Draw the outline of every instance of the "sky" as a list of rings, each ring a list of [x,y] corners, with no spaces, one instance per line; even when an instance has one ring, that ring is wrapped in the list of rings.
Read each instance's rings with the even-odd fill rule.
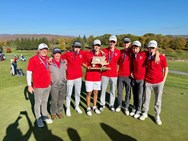
[[[188,0],[120,0],[2,0],[0,3],[0,34],[51,34],[62,35],[81,36],[86,35],[86,37],[91,35],[98,36],[105,34],[119,35],[120,34],[131,34],[141,36],[147,33],[161,34],[166,35],[188,35]]]

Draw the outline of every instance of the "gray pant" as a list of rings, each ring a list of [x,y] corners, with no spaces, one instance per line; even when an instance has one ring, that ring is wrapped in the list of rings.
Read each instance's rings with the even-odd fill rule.
[[[144,100],[143,109],[144,113],[148,113],[149,109],[150,100],[151,96],[151,92],[154,88],[155,98],[155,102],[154,109],[157,117],[158,116],[159,116],[161,111],[162,101],[162,96],[164,84],[164,82],[159,83],[155,84],[151,84],[146,82],[145,87]]]
[[[125,109],[128,109],[129,107],[130,98],[131,88],[131,79],[129,77],[125,77],[119,76],[118,79],[118,94],[117,92],[118,100],[118,104],[121,108],[122,106],[122,101],[123,89],[125,85],[126,96],[125,94]]]
[[[67,90],[66,103],[66,107],[69,108],[70,108],[70,105],[72,93],[73,87],[75,87],[75,107],[78,107],[80,102],[80,97],[81,89],[82,79],[80,78],[72,80],[67,80]]]
[[[133,95],[134,97],[134,107],[137,111],[137,113],[141,113],[142,102],[143,100],[144,84],[144,80],[132,80]]]
[[[51,105],[50,110],[52,115],[58,114],[62,114],[63,110],[63,105],[66,93],[66,86],[56,87],[52,86],[51,91]]]
[[[115,98],[115,92],[117,81],[117,77],[110,77],[102,76],[102,82],[101,80],[102,86],[102,87],[100,99],[100,103],[101,105],[105,105],[106,91],[108,84],[109,81],[110,83],[110,102],[109,106],[114,106]]]
[[[48,114],[47,110],[47,106],[49,95],[49,91],[50,93],[51,86],[50,86],[46,88],[35,88],[34,91],[34,101],[35,99],[34,110],[36,119],[40,118],[41,116],[41,112],[42,114],[42,116],[47,116]]]

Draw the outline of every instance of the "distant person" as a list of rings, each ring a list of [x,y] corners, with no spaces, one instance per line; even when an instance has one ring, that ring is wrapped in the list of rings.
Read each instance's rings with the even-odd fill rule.
[[[66,69],[67,71],[66,61],[61,59],[61,50],[58,48],[54,48],[52,52],[53,56],[52,62],[50,66],[51,84],[51,105],[50,109],[51,113],[51,116],[53,120],[58,118],[62,119],[63,117],[63,111],[64,111],[63,107],[64,101],[66,94],[66,81],[67,83],[66,76]]]
[[[168,67],[166,59],[167,58],[163,55],[159,55],[160,60],[157,64],[154,60],[156,56],[157,47],[158,47],[157,43],[155,40],[151,40],[148,44],[149,54],[150,54],[147,60],[147,68],[145,80],[146,83],[145,86],[144,102],[143,107],[143,112],[139,119],[142,120],[146,120],[144,119],[148,117],[149,105],[150,105],[151,91],[154,90],[155,96],[155,104],[154,108],[155,112],[155,120],[156,124],[161,125],[162,125],[162,121],[161,121],[160,117],[162,102],[162,96],[164,85],[168,72]]]
[[[39,127],[43,127],[44,125],[43,121],[47,122],[45,123],[50,123],[54,122],[48,117],[47,106],[47,104],[49,96],[50,88],[51,88],[50,81],[50,70],[48,62],[48,58],[47,56],[49,48],[48,47],[45,43],[42,43],[38,45],[38,53],[29,60],[27,71],[27,78],[28,90],[30,93],[34,93],[34,101],[35,99],[34,111],[36,119],[37,126]],[[32,84],[33,81],[33,86]]]
[[[127,116],[129,116],[129,106],[131,91],[131,76],[130,78],[131,72],[131,55],[132,51],[130,47],[131,43],[131,42],[130,38],[124,37],[123,39],[124,45],[124,49],[121,50],[121,56],[118,62],[119,66],[118,75],[118,90],[117,94],[118,100],[118,107],[116,108],[116,112],[120,112],[123,105],[122,106],[122,102],[123,90],[125,86],[126,95],[125,96],[125,102],[124,111]]]
[[[100,99],[100,105],[101,103],[100,111],[103,111],[105,107],[106,103],[106,92],[108,84],[109,81],[110,83],[110,98],[109,107],[112,112],[116,111],[115,110],[114,106],[115,98],[115,93],[117,81],[118,72],[117,71],[117,64],[120,56],[120,52],[115,46],[117,43],[117,37],[115,36],[110,36],[109,39],[109,47],[105,48],[102,51],[105,53],[106,57],[108,63],[109,61],[109,65],[106,66],[110,68],[110,70],[105,70],[107,71],[102,72],[102,87]]]
[[[85,83],[87,95],[86,96],[87,108],[87,112],[86,110],[88,116],[92,116],[90,101],[91,95],[93,92],[93,111],[98,114],[102,113],[98,110],[97,106],[97,103],[98,91],[101,90],[101,73],[100,69],[96,70],[92,70],[91,68],[92,66],[91,61],[92,63],[92,58],[95,56],[102,56],[102,54],[100,50],[101,46],[101,41],[97,39],[93,41],[93,50],[92,50],[85,55],[85,57],[83,65],[86,68]],[[98,68],[102,67],[101,66],[100,64],[97,64],[93,67]]]
[[[75,89],[75,111],[79,113],[80,114],[82,114],[82,111],[79,106],[80,100],[81,87],[82,81],[82,65],[84,57],[84,51],[81,50],[81,43],[79,41],[75,41],[72,46],[72,50],[67,52],[63,54],[62,54],[61,58],[66,60],[67,62],[67,87],[66,104],[66,114],[69,118],[71,115],[70,106],[72,93],[73,89],[73,86]]]
[[[14,55],[13,61],[11,62],[14,68],[14,75],[17,75],[17,62],[18,58],[17,55]]]

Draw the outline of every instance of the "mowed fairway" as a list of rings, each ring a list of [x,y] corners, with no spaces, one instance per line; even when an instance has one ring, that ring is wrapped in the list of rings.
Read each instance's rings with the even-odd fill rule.
[[[83,88],[81,99],[81,108],[84,112],[80,115],[75,112],[72,106],[71,110],[72,116],[56,120],[51,124],[46,125],[42,128],[36,128],[35,119],[32,110],[33,95],[28,95],[25,90],[26,97],[25,99],[24,91],[26,87],[26,78],[24,77],[10,76],[10,58],[14,56],[14,53],[10,54],[6,54],[7,60],[0,63],[0,128],[1,126],[0,135],[0,140],[11,141],[36,141],[57,141],[61,140],[68,141],[70,140],[75,141],[147,141],[188,141],[188,114],[187,110],[188,102],[188,77],[173,74],[169,74],[166,82],[163,95],[161,119],[164,125],[159,126],[154,123],[154,95],[152,95],[149,114],[149,118],[144,121],[137,120],[129,116],[125,116],[123,112],[117,113],[112,113],[107,107],[101,115],[97,115],[93,112],[93,117],[88,117],[85,112],[86,107],[85,92]],[[34,51],[18,51],[17,56],[22,52],[26,56],[27,60],[37,52]],[[18,68],[22,68],[25,72],[27,67],[27,62],[18,61]],[[133,103],[131,98],[131,104]]]

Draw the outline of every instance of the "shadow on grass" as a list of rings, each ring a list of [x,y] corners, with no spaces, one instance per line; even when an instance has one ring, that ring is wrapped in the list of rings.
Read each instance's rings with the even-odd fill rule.
[[[102,128],[112,141],[122,141],[120,140],[124,141],[122,140],[131,141],[138,141],[136,139],[132,137],[121,133],[117,130],[110,126],[104,123],[100,123],[100,124]]]
[[[51,130],[49,130],[47,125],[45,124],[46,125],[42,128],[38,128],[35,122],[33,126],[29,117],[27,111],[21,111],[14,123],[10,124],[7,128],[6,130],[6,134],[3,140],[4,141],[28,141],[32,133],[33,133],[34,137],[36,141],[45,141],[49,140],[56,141],[64,141],[61,138],[55,135],[53,135]],[[23,134],[20,128],[19,127],[19,122],[21,122],[21,119],[25,117],[26,118],[29,128],[27,132],[23,135]]]
[[[75,129],[71,128],[68,128],[67,130],[69,137],[71,141],[81,141],[81,139],[78,133]]]
[[[155,117],[149,114],[148,113],[148,117],[155,123]]]

